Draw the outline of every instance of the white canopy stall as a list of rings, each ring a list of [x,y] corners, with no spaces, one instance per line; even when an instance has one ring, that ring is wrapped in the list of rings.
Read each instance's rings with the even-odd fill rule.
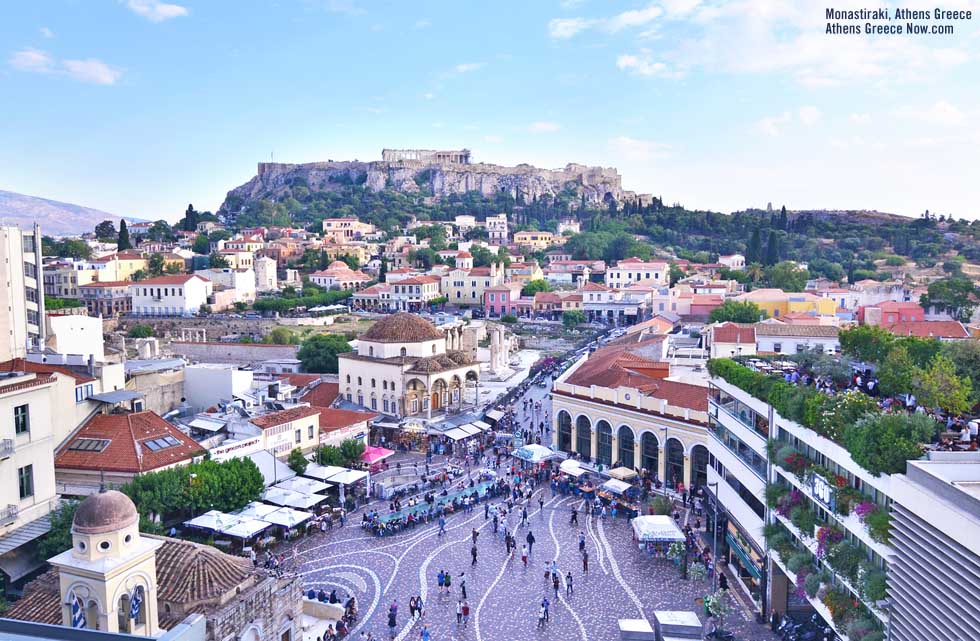
[[[513,451],[512,456],[532,464],[536,464],[545,461],[550,460],[558,456],[555,451],[545,446],[538,444],[528,444]]]
[[[581,468],[576,460],[572,459],[565,459],[559,466],[560,471],[574,478],[578,478],[588,471],[582,468]]]
[[[370,475],[366,471],[342,469],[342,471],[329,477],[329,483],[338,485],[340,490],[340,501],[343,503],[345,499],[345,490],[347,486],[351,486],[360,481],[366,479],[367,487],[366,486],[367,495],[370,496]]]
[[[330,477],[345,471],[346,468],[335,466],[325,466],[314,463],[310,463],[307,467],[302,476],[322,481],[326,481]]]
[[[650,543],[660,543],[685,542],[684,534],[671,517],[664,515],[642,515],[632,519],[631,523],[636,540],[641,544]]]
[[[615,479],[609,479],[600,487],[605,490],[614,494],[621,495],[625,494],[632,486],[628,483]]]

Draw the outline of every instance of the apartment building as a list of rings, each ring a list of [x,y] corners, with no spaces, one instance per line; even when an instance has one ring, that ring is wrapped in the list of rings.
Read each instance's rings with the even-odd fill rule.
[[[28,349],[40,347],[44,345],[44,310],[43,269],[40,228],[36,224],[32,231],[23,231],[17,227],[7,226],[0,227],[0,262],[5,277],[0,278],[0,360],[23,357]]]
[[[555,243],[555,237],[551,232],[541,231],[522,231],[514,233],[514,244],[519,247],[534,250],[544,249]]]
[[[332,242],[340,244],[348,241],[357,240],[374,233],[376,230],[373,224],[364,223],[355,218],[349,217],[347,218],[327,218],[322,221],[323,238]]]
[[[635,257],[619,260],[616,265],[608,267],[605,273],[605,282],[608,287],[623,288],[641,281],[650,281],[656,285],[664,285],[669,284],[669,265],[662,261],[645,261]]]
[[[130,284],[130,293],[132,300],[132,311],[136,314],[154,316],[190,316],[198,313],[202,305],[206,304],[213,290],[212,282],[197,275],[184,274],[158,277]]]
[[[134,284],[130,281],[116,281],[104,282],[98,281],[78,287],[79,298],[85,305],[89,315],[95,317],[110,318],[130,313],[132,309],[132,299],[130,295],[130,286]]]
[[[482,306],[484,298],[484,293],[487,289],[501,284],[504,280],[504,270],[502,264],[492,263],[489,267],[477,267],[470,269],[455,268],[448,271],[441,279],[441,291],[448,299],[451,304],[459,305]]]

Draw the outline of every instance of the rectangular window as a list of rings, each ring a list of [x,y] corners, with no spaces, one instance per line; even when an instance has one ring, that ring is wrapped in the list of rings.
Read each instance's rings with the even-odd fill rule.
[[[315,426],[312,425],[308,426],[308,438],[313,440],[314,436],[314,427]]]
[[[17,406],[14,409],[15,434],[21,434],[28,433],[30,429],[29,407],[27,403],[23,405]]]
[[[34,495],[33,476],[33,465],[28,465],[18,469],[19,491],[19,495],[20,499],[25,499]]]
[[[773,346],[773,351],[776,353],[781,353],[782,349],[782,347],[781,343],[774,343]]]
[[[300,429],[296,429],[295,432],[295,443],[297,444],[301,443],[302,437],[302,430]]]

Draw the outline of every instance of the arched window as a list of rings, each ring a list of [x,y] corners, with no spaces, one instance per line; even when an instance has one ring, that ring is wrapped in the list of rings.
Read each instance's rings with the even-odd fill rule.
[[[436,354],[436,346],[434,343],[431,348],[433,354]]]
[[[374,348],[373,346],[369,346],[369,356],[374,356]]]
[[[649,472],[652,476],[659,476],[659,444],[655,435],[650,432],[644,432],[641,438],[641,467]]]
[[[387,390],[388,388],[388,382],[385,380],[383,380],[383,390]]]
[[[571,418],[568,412],[563,410],[558,413],[558,449],[563,452],[572,453],[571,424]]]
[[[611,466],[612,462],[612,433],[610,424],[604,420],[600,420],[597,424],[596,429],[598,442],[597,445],[597,462],[606,466]]]
[[[576,420],[576,451],[585,459],[591,459],[591,441],[592,437],[591,432],[591,422],[588,417],[581,415]]]
[[[350,374],[347,374],[346,377],[346,382],[349,384],[351,382],[351,378]]]
[[[400,354],[402,357],[406,357],[407,355],[407,349],[404,347],[403,346],[400,350]]]
[[[635,465],[634,450],[635,449],[634,436],[632,429],[626,425],[621,425],[618,430],[618,448],[617,459],[622,466],[633,469]]]
[[[362,377],[359,376],[357,379],[357,383],[359,386],[362,385]]]
[[[376,380],[377,379],[373,378],[371,380],[371,387],[374,388],[376,387]]]

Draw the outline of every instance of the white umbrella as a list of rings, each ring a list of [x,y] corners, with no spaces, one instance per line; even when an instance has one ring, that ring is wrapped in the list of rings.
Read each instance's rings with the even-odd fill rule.
[[[686,541],[683,533],[671,517],[664,515],[643,515],[632,519],[631,524],[637,540],[642,543],[653,542],[663,542]]]

